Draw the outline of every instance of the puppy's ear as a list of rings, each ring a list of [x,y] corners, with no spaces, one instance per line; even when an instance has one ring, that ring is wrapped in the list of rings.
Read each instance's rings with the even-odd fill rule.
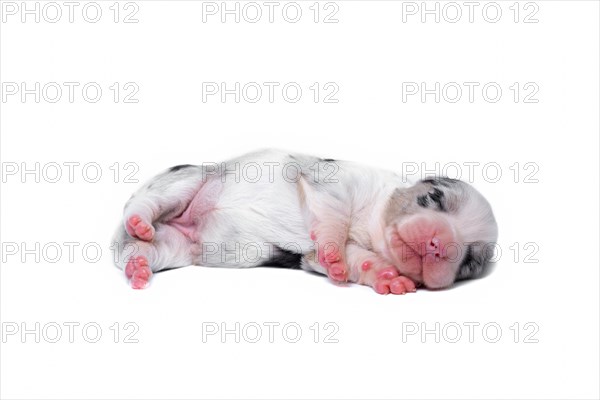
[[[446,177],[437,177],[433,178],[430,178],[421,180],[420,182],[427,184],[429,184],[434,187],[440,187],[438,186],[446,187],[450,188],[456,185],[460,185],[461,181],[459,180]]]
[[[449,202],[447,194],[451,190],[452,186],[460,184],[460,181],[455,180],[448,178],[437,178],[418,181],[413,186],[402,188],[403,187],[396,188],[390,197],[385,219],[387,225],[392,222],[400,216],[414,214],[420,211],[424,208],[441,211],[447,211]],[[454,207],[452,201],[452,210]]]
[[[437,177],[419,181],[419,183],[427,187],[428,188],[427,193],[418,197],[417,202],[422,208],[429,208],[437,211],[453,213],[459,210],[460,204],[463,200],[465,189],[463,181],[445,177]]]

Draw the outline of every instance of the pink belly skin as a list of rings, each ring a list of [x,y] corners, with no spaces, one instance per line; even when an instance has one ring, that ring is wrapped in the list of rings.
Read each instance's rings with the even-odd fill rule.
[[[219,196],[223,187],[222,183],[215,179],[205,182],[203,182],[183,213],[179,216],[166,223],[176,228],[186,236],[193,242],[199,242],[201,239],[199,234],[202,229],[207,218],[211,211],[215,210]]]

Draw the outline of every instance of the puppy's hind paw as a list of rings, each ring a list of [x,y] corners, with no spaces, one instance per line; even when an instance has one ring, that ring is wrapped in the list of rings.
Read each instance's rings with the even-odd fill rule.
[[[148,261],[145,256],[137,256],[131,258],[127,264],[125,269],[125,273],[130,282],[132,289],[143,289],[147,287],[152,276],[152,272],[149,266]]]
[[[331,279],[338,282],[346,282],[348,278],[348,269],[345,263],[341,262],[339,262],[332,265],[328,268],[328,274]]]
[[[153,226],[149,223],[145,222],[140,216],[136,215],[131,215],[126,221],[125,226],[128,233],[131,237],[145,241],[150,241],[153,239],[155,231]]]

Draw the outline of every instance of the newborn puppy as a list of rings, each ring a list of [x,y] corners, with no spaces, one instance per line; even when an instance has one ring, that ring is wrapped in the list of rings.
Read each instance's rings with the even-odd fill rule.
[[[457,280],[479,277],[492,257],[497,234],[497,226],[489,203],[471,186],[461,181],[442,177],[407,183],[397,174],[346,162],[269,150],[247,155],[221,164],[207,163],[200,166],[184,165],[174,167],[157,176],[137,191],[125,205],[123,221],[114,238],[118,250],[117,265],[124,270],[134,289],[147,287],[153,272],[191,265],[230,267],[278,266],[319,272],[338,282],[348,281],[371,286],[380,294],[413,292],[421,284],[432,289],[449,287]]]

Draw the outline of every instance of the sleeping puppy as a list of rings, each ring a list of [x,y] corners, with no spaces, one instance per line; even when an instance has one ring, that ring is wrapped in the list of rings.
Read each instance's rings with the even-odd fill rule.
[[[447,288],[456,281],[480,276],[490,262],[497,237],[497,226],[489,203],[471,186],[461,181],[442,177],[409,183],[397,174],[346,162],[269,150],[247,155],[221,164],[207,163],[198,166],[184,165],[174,167],[155,177],[135,193],[125,205],[123,221],[114,238],[118,248],[117,266],[123,269],[133,288],[146,288],[154,272],[189,265],[233,267],[276,266],[311,270],[327,275],[335,282],[353,282],[371,286],[379,294],[414,292],[420,284],[430,289]]]

